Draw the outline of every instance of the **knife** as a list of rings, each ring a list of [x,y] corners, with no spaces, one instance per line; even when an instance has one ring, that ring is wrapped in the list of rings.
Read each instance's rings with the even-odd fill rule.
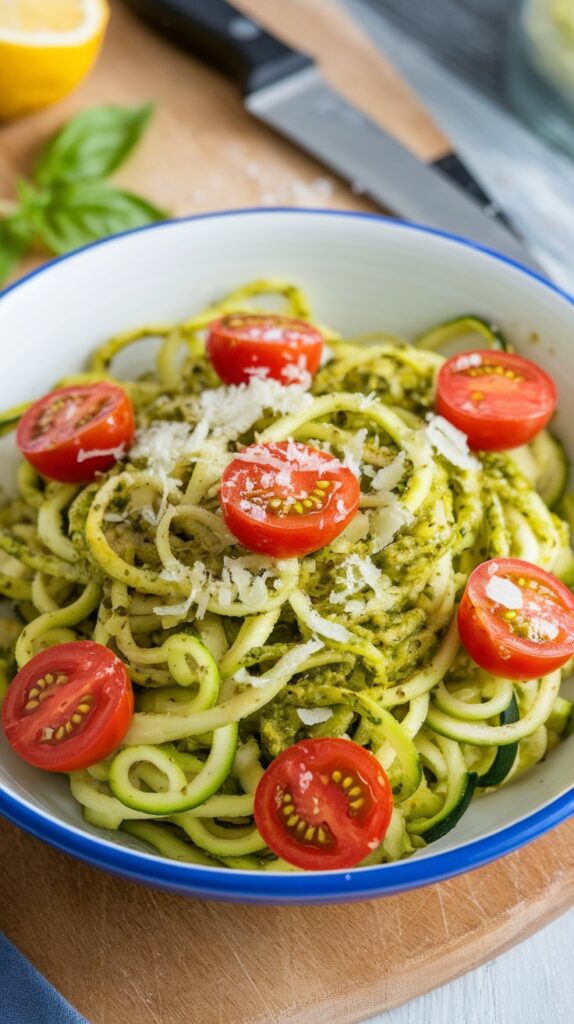
[[[399,216],[454,233],[500,251],[541,272],[531,256],[503,219],[493,214],[490,201],[454,153],[432,166],[422,163],[390,135],[362,113],[324,81],[313,58],[291,48],[225,0],[127,0],[130,7],[192,54],[233,76],[242,87],[246,109],[262,121],[325,164],[355,188]]]

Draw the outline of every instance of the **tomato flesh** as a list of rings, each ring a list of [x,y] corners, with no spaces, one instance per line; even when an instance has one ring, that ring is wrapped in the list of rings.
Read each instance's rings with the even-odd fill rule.
[[[302,556],[329,544],[345,528],[357,511],[360,495],[359,484],[354,474],[330,454],[289,440],[275,444],[257,444],[249,446],[236,456],[223,473],[219,497],[226,525],[243,546],[252,551],[280,558]]]
[[[283,751],[266,770],[256,790],[254,809],[255,820],[262,837],[273,852],[295,866],[310,870],[323,870],[347,868],[357,864],[377,848],[385,836],[393,810],[392,790],[386,774],[374,755],[352,741],[338,738],[319,738],[301,741]]]
[[[278,380],[285,385],[296,384],[308,385],[312,376],[319,367],[324,342],[322,334],[309,323],[291,317],[272,315],[230,314],[210,325],[207,340],[207,355],[223,383],[236,385],[246,382],[254,375],[264,376]]]
[[[17,444],[24,456],[39,473],[53,480],[71,483],[88,483],[95,479],[96,474],[109,470],[133,441],[135,428],[132,404],[125,391],[117,385],[107,382],[99,382],[91,385],[62,388],[51,392],[32,405],[24,414],[17,428]]]
[[[539,366],[519,355],[489,350],[479,350],[457,354],[445,362],[438,375],[436,402],[437,412],[466,434],[471,448],[480,450],[495,451],[507,450],[527,443],[548,423],[556,407],[557,394],[554,382]]]
[[[89,641],[78,641],[47,648],[36,655],[18,672],[8,689],[2,708],[3,727],[8,741],[17,754],[33,766],[49,771],[70,772],[89,767],[111,754],[122,743],[130,724],[134,707],[133,691],[126,667],[114,653],[102,645]]]
[[[522,680],[540,677],[564,665],[574,653],[574,596],[562,582],[538,566],[518,559],[498,558],[481,564],[471,573],[459,608],[458,623],[461,641],[475,662],[493,675]]]

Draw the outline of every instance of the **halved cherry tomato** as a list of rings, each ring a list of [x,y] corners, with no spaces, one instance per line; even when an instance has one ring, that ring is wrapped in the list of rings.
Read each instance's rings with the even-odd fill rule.
[[[272,444],[254,444],[241,451],[223,472],[219,497],[227,527],[246,549],[279,558],[301,556],[327,545],[343,530],[357,511],[360,494],[359,484],[353,473],[331,454],[291,441]]]
[[[356,865],[380,845],[388,828],[393,808],[392,790],[385,772],[373,754],[352,741],[338,738],[321,738],[301,741],[283,751],[269,766],[260,780],[255,795],[254,814],[257,827],[263,838],[273,852],[295,866],[310,870],[324,870],[346,868]]]
[[[130,679],[124,663],[108,648],[92,641],[79,641],[53,646],[38,653],[18,672],[8,689],[2,708],[3,727],[8,741],[17,754],[33,766],[49,771],[70,772],[89,767],[109,755],[120,745],[128,730],[133,713],[134,701]]]
[[[540,677],[565,664],[574,653],[574,595],[561,581],[536,565],[518,559],[500,558],[482,563],[471,573],[459,608],[458,623],[461,640],[473,660],[485,670],[495,675],[522,680]]]
[[[438,413],[466,434],[470,448],[498,452],[528,443],[549,421],[555,409],[557,398],[556,386],[550,376],[533,362],[518,355],[500,351],[480,350],[460,353],[447,360],[440,369],[437,382],[436,408]]]
[[[130,399],[121,387],[109,382],[99,382],[93,384],[62,388],[51,392],[36,402],[24,413],[17,430],[17,444],[24,456],[39,473],[53,480],[72,483],[86,483],[92,481],[97,473],[110,469],[134,439],[134,414]]]
[[[252,375],[262,375],[281,381],[284,385],[296,383],[308,384],[319,365],[324,342],[322,334],[309,323],[290,317],[273,315],[231,314],[211,324],[209,329],[207,341],[207,354],[218,375],[227,384],[238,384],[249,381]]]

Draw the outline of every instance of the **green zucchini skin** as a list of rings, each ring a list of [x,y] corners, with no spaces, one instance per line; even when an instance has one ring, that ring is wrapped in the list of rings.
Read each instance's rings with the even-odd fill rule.
[[[497,786],[506,778],[513,766],[518,752],[518,742],[504,746],[498,747],[497,752],[491,765],[483,775],[478,777],[477,786],[483,788]],[[516,698],[513,694],[512,700],[506,710],[500,714],[500,725],[511,724],[519,719],[519,711]]]
[[[32,403],[28,402],[7,410],[0,412],[0,436],[7,434],[16,428],[23,415]]]
[[[482,318],[473,314],[467,314],[444,322],[417,337],[414,342],[415,347],[430,350],[440,349],[447,343],[465,335],[477,334],[482,344],[486,343],[492,349],[502,351],[510,351],[511,347],[501,332]]]
[[[212,867],[220,866],[218,862],[202,852],[190,843],[183,841],[170,831],[169,826],[159,825],[153,822],[143,821],[124,821],[121,827],[122,831],[150,845],[162,856],[170,859],[188,863],[201,864]]]
[[[478,777],[475,773],[468,773],[466,777],[465,784],[461,792],[459,802],[445,816],[439,820],[430,828],[425,832],[421,835],[428,844],[437,841],[454,828],[462,816],[467,810],[476,789]]]
[[[109,785],[113,795],[128,808],[159,816],[165,816],[183,812],[202,804],[217,791],[230,772],[237,746],[238,728],[236,722],[215,730],[211,751],[202,771],[186,785],[185,775],[173,756],[159,747],[140,745],[123,748],[115,757],[110,766]],[[129,767],[139,760],[153,762],[154,756],[159,762],[160,770],[171,770],[181,783],[181,787],[159,792],[140,791],[129,781]]]
[[[453,828],[466,810],[476,789],[477,773],[468,771],[459,745],[438,735],[435,739],[446,761],[446,775],[441,774],[441,779],[445,778],[447,782],[447,790],[442,808],[427,818],[407,821],[407,830],[411,836],[418,836],[427,843],[436,841]],[[436,774],[435,769],[431,763],[430,768]]]

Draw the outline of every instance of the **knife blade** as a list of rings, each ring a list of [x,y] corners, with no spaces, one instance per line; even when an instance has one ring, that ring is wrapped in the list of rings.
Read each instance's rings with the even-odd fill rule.
[[[462,236],[497,250],[539,271],[537,265],[514,233],[484,205],[438,167],[427,166],[336,91],[323,78],[313,58],[291,48],[225,0],[128,0],[129,6],[188,51],[233,76],[242,87],[246,108],[256,117],[323,163],[357,189],[398,216]],[[455,156],[455,172],[461,169]]]

